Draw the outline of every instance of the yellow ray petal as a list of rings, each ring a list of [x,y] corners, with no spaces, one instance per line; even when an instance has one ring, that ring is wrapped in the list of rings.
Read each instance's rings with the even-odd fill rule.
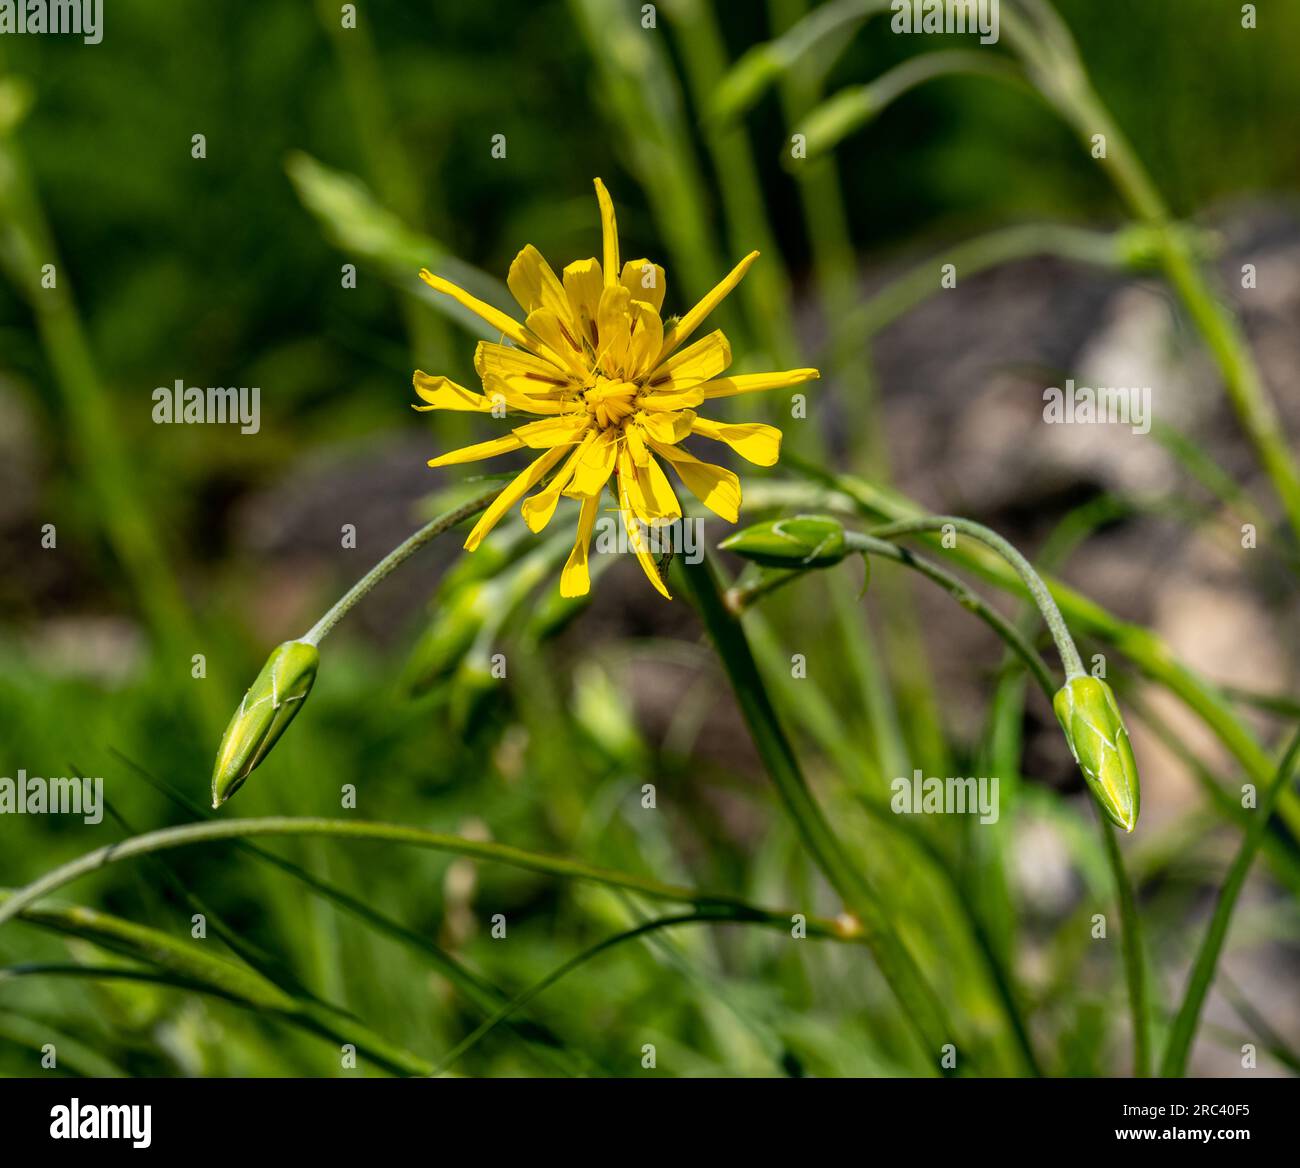
[[[660,361],[687,339],[713,310],[735,287],[760,254],[755,250],[747,256],[697,304],[672,327],[666,332],[660,356]]]
[[[704,505],[729,522],[737,522],[741,500],[739,479],[734,473],[724,468],[701,461],[682,448],[663,444],[652,440],[650,444],[656,453],[670,463],[685,485]]]
[[[459,449],[429,460],[428,466],[437,467],[460,464],[491,458],[510,451],[523,448],[525,444],[523,440],[512,433],[506,436]]]
[[[577,443],[592,425],[591,416],[585,410],[544,419],[515,428],[513,433],[523,445],[536,449],[545,449],[557,446],[571,445]]]
[[[424,405],[412,405],[415,410],[425,411],[436,409],[469,412],[490,412],[493,402],[491,398],[470,390],[442,376],[433,376],[419,370],[414,373],[413,384],[417,395],[428,404]]]
[[[657,412],[687,410],[693,409],[703,403],[704,395],[699,387],[693,387],[680,392],[666,393],[647,393],[637,396],[636,405],[643,410]]]
[[[549,416],[575,412],[575,404],[580,407],[581,403],[577,396],[532,396],[520,393],[513,389],[509,383],[498,378],[490,376],[484,379],[484,396],[488,401],[518,412]]]
[[[634,462],[639,466],[644,466],[651,456],[647,447],[645,434],[641,426],[634,422],[624,427],[624,436],[626,443]]]
[[[582,440],[547,486],[536,494],[524,500],[520,510],[526,524],[535,535],[548,525],[555,511],[562,492],[569,482],[583,454],[596,438],[596,432],[590,431]]]
[[[485,302],[478,299],[451,282],[424,269],[420,273],[420,278],[432,288],[451,297],[481,318],[495,330],[507,337],[516,344],[525,347],[535,347],[535,343],[516,320]]]
[[[583,498],[575,545],[562,571],[560,585],[561,596],[574,597],[585,595],[590,591],[590,579],[588,561],[588,549],[598,510],[600,493]]]
[[[565,447],[558,447],[548,451],[539,457],[514,479],[497,497],[479,519],[465,541],[464,548],[471,552],[475,551],[483,539],[495,526],[513,505],[538,483],[566,453]]]
[[[543,350],[548,356],[553,355],[558,366],[580,377],[585,374],[587,368],[580,340],[573,333],[569,325],[551,309],[539,308],[529,313],[526,319],[526,327],[535,339],[531,347],[538,348],[538,340],[544,346]]]
[[[596,361],[610,377],[618,377],[626,367],[629,351],[631,319],[631,294],[621,285],[615,285],[603,291],[598,308],[596,324],[596,331],[598,340]]]
[[[657,461],[651,458],[642,467],[636,464],[626,444],[618,452],[618,472],[621,491],[626,491],[634,512],[638,518],[648,521],[662,520],[670,521],[682,518],[680,505],[670,483]]]
[[[708,419],[696,417],[693,424],[693,433],[724,443],[750,462],[762,466],[772,466],[778,461],[782,436],[781,431],[774,426],[758,423],[727,424]]]
[[[564,268],[563,284],[570,307],[571,317],[587,342],[594,350],[597,344],[594,325],[603,287],[602,267],[597,260],[591,258],[573,262]]]
[[[580,386],[567,369],[562,369],[526,350],[485,341],[480,341],[475,351],[474,366],[479,376],[485,383],[490,379],[506,382],[514,392],[533,396],[551,396],[579,392]]]
[[[673,445],[680,442],[690,434],[696,416],[692,410],[637,413],[635,420],[645,431],[652,441]]]
[[[643,527],[633,511],[628,493],[620,479],[619,498],[620,514],[629,537],[629,542],[643,571],[656,590],[667,599],[671,600],[671,596],[661,578],[644,534]]]
[[[624,263],[619,282],[628,289],[634,299],[649,303],[657,312],[661,311],[666,288],[664,268],[644,258]]]
[[[601,178],[595,178],[594,183],[599,206],[602,230],[602,268],[605,287],[617,285],[620,270],[619,259],[619,246],[615,213],[612,200]]]
[[[584,451],[575,468],[571,481],[563,493],[571,497],[584,497],[599,493],[613,472],[618,446],[615,429],[604,429]]]
[[[778,372],[743,375],[713,380],[701,386],[705,398],[711,399],[792,386],[820,378],[818,369],[805,368]]]
[[[652,306],[642,301],[633,299],[630,304],[630,334],[625,365],[625,375],[630,380],[637,380],[648,372],[662,345],[663,325],[658,313]]]
[[[571,319],[570,307],[563,285],[540,252],[530,244],[521,250],[511,265],[507,279],[508,287],[527,315],[540,308],[548,309],[567,322]]]
[[[729,341],[721,330],[716,330],[657,365],[646,381],[646,388],[650,390],[677,391],[697,385],[719,376],[729,367],[732,357]]]

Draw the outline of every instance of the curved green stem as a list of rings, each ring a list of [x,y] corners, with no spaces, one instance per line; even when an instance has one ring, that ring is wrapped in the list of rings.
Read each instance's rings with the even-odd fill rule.
[[[402,844],[506,864],[513,867],[630,890],[652,898],[702,906],[722,906],[757,917],[790,920],[792,913],[757,908],[735,896],[706,892],[514,847],[402,825],[305,817],[269,817],[208,822],[161,829],[94,850],[55,869],[10,895],[0,906],[0,926],[48,894],[97,869],[128,858],[204,842],[242,839],[253,836],[322,836]],[[853,935],[830,921],[816,920],[816,928],[850,941]]]
[[[950,527],[956,531],[967,535],[990,548],[1007,561],[1016,572],[1038,607],[1056,644],[1068,680],[1085,674],[1079,654],[1054,598],[1042,579],[1026,558],[1010,542],[987,527],[961,517],[936,515],[904,520],[873,529],[868,534],[876,539],[885,540],[907,535],[938,532]]]
[[[1150,1077],[1150,1011],[1147,996],[1147,984],[1141,927],[1133,888],[1126,871],[1113,826],[1100,814],[1098,821],[1118,898],[1122,930],[1121,945],[1132,1018],[1134,1057],[1133,1072],[1135,1077]]]
[[[386,555],[332,606],[300,641],[316,646],[358,602],[402,563],[431,540],[459,523],[480,513],[490,505],[503,488],[498,487],[460,506],[441,514],[409,537]]]
[[[268,864],[295,879],[316,895],[427,960],[480,1013],[490,1013],[507,1000],[505,993],[493,983],[479,976],[449,952],[427,937],[339,887],[321,879],[297,864],[243,839],[237,839],[233,845],[242,853]],[[537,1054],[551,1067],[576,1076],[578,1069],[560,1036],[527,1018],[509,1023],[524,1038],[533,1043]],[[133,759],[110,747],[111,751],[155,790],[197,819],[213,820],[213,813],[206,807],[151,773]]]
[[[842,88],[807,114],[798,125],[806,137],[806,158],[816,159],[879,115],[891,104],[910,91],[938,77],[965,75],[981,76],[1009,83],[1033,94],[1023,70],[1005,56],[995,56],[971,50],[940,50],[910,58],[881,74],[867,84]]]
[[[1120,911],[1122,934],[1122,950],[1131,1009],[1134,1047],[1134,1073],[1138,1078],[1150,1075],[1149,1008],[1146,992],[1146,977],[1141,924],[1133,889],[1110,825],[1102,819],[1100,823]],[[1029,666],[1049,702],[1053,700],[1055,687],[1045,665],[1017,628],[994,610],[960,581],[929,562],[913,558],[915,562],[903,560],[946,587],[964,606],[986,621]],[[985,536],[993,536],[1019,559],[1045,594],[1046,589],[1041,580],[1016,549],[1000,537],[981,528]],[[846,533],[849,546],[875,552],[872,544],[879,542],[857,533]],[[1065,630],[1068,647],[1078,664],[1078,654]],[[1056,620],[1064,630],[1064,623],[1052,602]],[[1025,584],[1037,601],[1038,595],[1027,579]],[[983,542],[995,546],[986,537]]]
[[[1046,663],[1022,632],[957,577],[933,562],[885,540],[856,532],[845,532],[847,546],[864,553],[891,559],[913,569],[945,589],[961,605],[989,626],[1025,664],[1051,700],[1056,688]]]
[[[1122,929],[1122,950],[1126,973],[1134,1037],[1134,1074],[1139,1077],[1149,1076],[1149,1004],[1147,1000],[1145,964],[1141,925],[1133,889],[1117,845],[1107,823],[1102,822],[1106,853],[1119,904]],[[940,567],[881,540],[860,533],[845,532],[846,542],[851,549],[865,553],[886,555],[917,570],[947,589],[965,607],[986,622],[1026,663],[1050,703],[1056,690],[1046,665],[1021,632],[961,582]],[[1000,551],[1017,569],[1032,597],[1045,596],[1066,641],[1061,658],[1068,663],[1072,659],[1082,673],[1078,655],[1060,614],[1038,575],[1012,544],[987,529],[956,517],[930,517],[875,530],[892,535],[937,531],[950,524]],[[1007,987],[999,984],[999,992],[1011,1008],[1018,1040],[1033,1064],[1033,1051],[1014,1011],[1014,998]],[[742,611],[745,604],[765,593],[761,585],[747,592],[734,590],[730,595],[731,611]],[[1002,971],[995,966],[995,977]]]
[[[1074,625],[1108,645],[1132,661],[1143,675],[1164,686],[1206,725],[1258,785],[1269,782],[1275,772],[1274,763],[1249,727],[1238,717],[1218,688],[1177,659],[1168,644],[1156,633],[1143,626],[1123,621],[1098,603],[1049,574],[1044,579],[1056,602]],[[897,520],[919,517],[922,509],[904,496],[855,476],[836,474],[788,455],[782,460],[800,474],[832,491],[800,500],[800,505],[856,513],[872,519]],[[1022,580],[1006,563],[983,548],[959,548],[947,549],[954,559],[1004,590],[1025,592]],[[1283,790],[1278,811],[1293,836],[1300,830],[1300,801]]]

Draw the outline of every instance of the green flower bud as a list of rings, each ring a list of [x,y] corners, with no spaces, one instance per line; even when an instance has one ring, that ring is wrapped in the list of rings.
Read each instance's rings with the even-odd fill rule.
[[[726,124],[741,116],[759,99],[766,88],[782,73],[782,62],[778,53],[763,44],[747,51],[719,81],[713,93],[710,117],[720,123]]]
[[[1128,735],[1112,690],[1103,680],[1089,676],[1077,676],[1068,680],[1055,696],[1053,706],[1074,756],[1093,794],[1109,818],[1127,832],[1133,832],[1139,814],[1140,796],[1137,767]]]
[[[490,583],[476,580],[463,585],[445,597],[434,619],[419,638],[403,671],[401,682],[403,690],[412,695],[419,695],[453,674],[473,645],[492,611],[493,593]]]
[[[719,546],[764,566],[790,569],[824,567],[838,563],[849,554],[842,525],[832,517],[801,515],[751,526],[728,537]]]
[[[315,646],[301,641],[289,641],[274,650],[245,696],[227,728],[217,755],[212,781],[213,807],[218,807],[233,795],[266,756],[297,713],[311,690],[319,663],[319,652]]]

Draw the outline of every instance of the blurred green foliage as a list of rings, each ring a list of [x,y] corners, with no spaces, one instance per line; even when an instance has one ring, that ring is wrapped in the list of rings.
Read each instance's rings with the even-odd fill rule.
[[[279,569],[250,563],[234,529],[238,504],[327,455],[404,432],[442,446],[447,432],[408,411],[414,364],[470,380],[471,338],[428,306],[415,271],[442,258],[499,279],[524,241],[562,263],[598,250],[591,177],[601,174],[616,195],[627,254],[662,257],[666,225],[636,177],[635,148],[617,121],[572,6],[559,1],[362,0],[357,33],[339,37],[336,3],[115,0],[101,47],[27,37],[0,42],[0,80],[23,79],[33,104],[0,101],[61,255],[60,282],[74,294],[130,476],[193,613],[197,645],[161,658],[111,545],[68,414],[27,300],[0,281],[0,386],[34,422],[21,451],[33,498],[7,531],[0,655],[0,773],[104,774],[108,798],[133,831],[192,818],[139,777],[137,766],[202,802],[220,727],[271,644],[303,631],[248,619],[248,595]],[[484,705],[451,650],[482,652],[473,630],[410,628],[416,659],[345,633],[330,641],[311,704],[238,799],[237,814],[339,815],[342,784],[359,787],[359,816],[465,832],[742,895],[768,906],[811,905],[833,913],[742,743],[698,740],[721,683],[708,672],[695,704],[654,736],[638,724],[629,672],[652,662],[655,685],[673,688],[701,664],[687,617],[670,627],[603,599],[588,617],[628,639],[553,640],[574,612],[549,601],[513,632],[509,698]],[[657,1045],[659,1074],[912,1073],[919,1064],[878,978],[859,951],[732,926],[666,932],[596,959],[531,1008],[569,1048],[604,1073],[639,1074],[642,1044]],[[1267,28],[1249,40],[1222,32],[1237,6],[1210,0],[1062,0],[1100,91],[1180,215],[1254,192],[1297,190],[1294,111],[1300,107],[1300,5],[1260,5]],[[986,81],[952,79],[910,95],[836,152],[854,246],[861,256],[1020,217],[1114,222],[1119,204],[1063,128],[1044,109]],[[230,845],[218,845],[110,870],[78,883],[69,898],[186,937],[193,908],[178,888],[208,900],[233,933],[378,1030],[435,1059],[482,1018],[423,957]],[[643,918],[646,908],[608,890],[374,845],[290,841],[267,846],[446,949],[508,993],[519,991],[591,942]],[[0,1073],[35,1073],[40,1041],[57,1041],[69,1071],[264,1075],[338,1073],[338,1057],[323,1043],[265,1017],[154,985],[31,982],[0,986]],[[1008,1069],[990,987],[946,955],[970,943],[954,901],[904,848],[871,848],[878,883],[933,914],[909,922],[908,938]],[[1062,1070],[1112,1069],[1119,1041],[1102,1022],[1116,987],[1094,968],[1035,1003]],[[814,275],[794,180],[780,164],[789,128],[775,92],[744,123],[777,243],[799,286]],[[256,438],[150,422],[151,390],[182,378],[193,385],[261,385],[264,419]],[[14,886],[129,829],[54,817],[0,821],[0,885]],[[827,84],[859,83],[922,48],[874,25],[848,43]],[[473,1074],[555,1073],[554,1061],[499,1030],[457,1067]],[[310,619],[370,562],[339,550],[328,579],[314,577],[276,611]],[[772,34],[765,4],[714,4],[730,59]],[[718,185],[693,102],[682,97],[720,256],[747,249],[722,231]],[[328,187],[356,228],[366,207],[387,209],[376,253],[333,229],[312,196]],[[67,957],[62,939],[16,923],[0,933],[4,963]],[[43,522],[55,522],[75,574],[23,584]],[[880,841],[850,795],[831,799],[855,841]],[[1104,895],[1106,877],[1095,842],[1078,842],[1084,884]],[[1057,972],[1081,960],[1064,930],[1043,945]],[[683,70],[666,0],[656,33],[676,76]],[[835,644],[828,612],[802,612],[812,643]],[[474,579],[465,571],[442,591],[451,609],[467,608]],[[510,943],[492,941],[484,916],[506,913]],[[642,812],[642,784],[656,784],[661,811]],[[357,290],[341,286],[345,262],[362,265]],[[189,652],[208,657],[207,678],[193,679]],[[77,618],[70,647],[53,636],[64,619]],[[191,157],[192,135],[206,135],[207,158]],[[492,157],[492,135],[506,134],[507,158]],[[862,736],[862,720],[845,716],[845,737]],[[507,532],[491,554],[514,557]]]

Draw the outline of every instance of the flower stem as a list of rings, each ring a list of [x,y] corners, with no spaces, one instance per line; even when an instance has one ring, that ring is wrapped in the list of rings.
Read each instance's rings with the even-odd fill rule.
[[[1132,1018],[1133,1040],[1133,1077],[1150,1077],[1149,1004],[1147,998],[1147,981],[1141,927],[1133,888],[1126,871],[1112,824],[1100,815],[1098,821],[1118,900],[1121,922],[1121,946]]]
[[[982,543],[1003,557],[1018,574],[1040,611],[1055,642],[1064,667],[1067,681],[1085,674],[1077,649],[1056,603],[1044,582],[1026,558],[1009,541],[983,525],[955,516],[927,516],[889,524],[867,533],[874,538],[886,540],[906,535],[939,532],[949,527]]]
[[[727,608],[714,566],[707,556],[698,565],[678,561],[687,588],[722,661],[755,744],[787,810],[818,867],[857,920],[881,974],[904,1009],[908,1022],[932,1059],[944,1045],[954,1040],[941,1003],[879,905],[879,899],[866,876],[855,867],[812,795],[759,674],[748,640],[738,618]]]
[[[1143,675],[1168,689],[1214,733],[1257,785],[1267,783],[1274,774],[1274,763],[1248,725],[1239,717],[1218,688],[1177,659],[1169,645],[1149,628],[1121,620],[1101,605],[1049,574],[1045,580],[1055,599],[1074,625],[1131,660]],[[800,500],[800,504],[850,510],[871,519],[900,520],[919,516],[920,508],[905,496],[852,475],[838,475],[789,456],[783,459],[805,478],[820,483],[831,493]],[[982,547],[971,550],[959,547],[948,552],[963,565],[1003,589],[1018,592],[1024,588],[1023,580],[1005,563]],[[1300,799],[1284,789],[1280,797],[1278,812],[1292,838],[1300,831]]]
[[[1055,687],[1045,662],[1024,634],[962,581],[938,565],[890,542],[856,532],[845,532],[846,545],[855,550],[892,559],[918,572],[945,589],[961,605],[988,625],[1025,664],[1043,689],[1050,702],[1055,692]]]
[[[431,540],[459,523],[480,513],[487,508],[503,488],[498,487],[458,507],[440,514],[401,543],[382,559],[328,610],[300,641],[316,646],[357,603],[402,563]]]

